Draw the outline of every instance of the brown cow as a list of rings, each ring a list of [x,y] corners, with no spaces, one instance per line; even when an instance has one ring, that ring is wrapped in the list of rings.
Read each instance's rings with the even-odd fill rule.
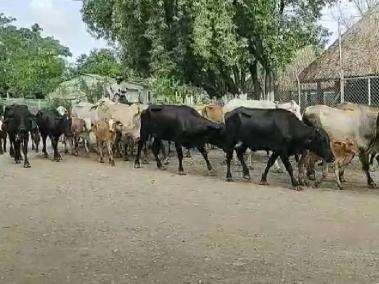
[[[116,136],[116,124],[114,120],[112,119],[103,119],[97,122],[96,122],[94,126],[93,127],[94,132],[95,132],[97,144],[97,149],[99,157],[99,161],[100,163],[104,163],[103,151],[104,145],[105,143],[106,145],[109,157],[109,162],[111,166],[115,166],[114,158],[113,155],[113,151],[112,149],[115,142]]]
[[[345,169],[351,162],[354,157],[359,153],[359,148],[358,150],[357,144],[348,139],[344,140],[338,140],[331,138],[330,144],[332,152],[335,158],[334,165],[334,169],[336,181],[338,186],[340,190],[343,190],[342,182],[345,182],[343,175]],[[317,162],[322,160],[318,156],[313,153],[309,153],[305,161],[306,167],[312,167]],[[323,169],[323,174],[321,178],[316,181],[315,186],[319,186],[323,180],[327,177],[327,169],[325,166]]]
[[[73,155],[77,156],[78,154],[79,143],[81,139],[83,140],[85,149],[88,156],[89,152],[88,145],[88,133],[85,120],[80,118],[74,117],[72,117],[71,132],[72,137],[69,137],[70,146],[72,155]]]
[[[224,123],[224,116],[223,107],[216,105],[209,105],[202,108],[201,115],[211,121],[217,123]]]

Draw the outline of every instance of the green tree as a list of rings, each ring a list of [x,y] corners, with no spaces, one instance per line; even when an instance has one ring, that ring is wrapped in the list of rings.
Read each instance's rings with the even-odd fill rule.
[[[277,72],[290,62],[297,50],[308,45],[321,46],[327,34],[317,23],[323,7],[335,0],[186,0],[84,0],[82,11],[83,19],[94,34],[117,42],[121,47],[123,64],[142,77],[151,77],[175,80],[182,84],[191,84],[204,88],[211,95],[220,96],[227,92],[249,92],[259,97],[262,89],[271,90]],[[254,83],[254,90],[249,90],[246,81],[250,77]],[[261,86],[259,78],[263,76],[267,86]]]
[[[77,66],[77,72],[82,75],[83,74],[94,74],[116,78],[122,75],[121,65],[116,56],[111,50],[107,49],[93,49],[88,56],[83,54],[78,58],[76,62]]]
[[[71,56],[69,49],[61,45],[58,41],[51,37],[43,37],[41,34],[42,29],[38,24],[34,24],[31,28],[18,28],[11,24],[15,19],[6,17],[0,13],[0,93],[4,94],[8,93],[15,97],[20,97],[43,98],[57,86],[63,79],[63,75],[65,71],[65,57]]]

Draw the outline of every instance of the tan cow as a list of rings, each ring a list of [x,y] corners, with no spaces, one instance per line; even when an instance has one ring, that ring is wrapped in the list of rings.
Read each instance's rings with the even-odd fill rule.
[[[99,116],[105,118],[112,119],[117,122],[117,126],[116,130],[119,134],[119,141],[116,141],[117,147],[120,143],[124,148],[124,159],[127,160],[128,158],[128,149],[132,149],[139,139],[140,135],[140,116],[143,110],[147,108],[147,106],[140,104],[131,104],[133,105],[104,103],[98,107]]]
[[[217,123],[224,123],[224,118],[223,107],[216,105],[209,105],[202,108],[201,115],[209,120],[214,122]]]
[[[345,169],[351,162],[353,158],[357,155],[359,151],[357,145],[349,139],[343,140],[338,140],[331,138],[330,144],[331,148],[333,154],[335,159],[334,164],[334,171],[337,185],[341,191],[343,189],[342,182],[345,182],[343,175]],[[321,161],[320,157],[313,153],[309,153],[307,157],[305,162],[307,167],[310,166],[312,167],[316,162]],[[323,180],[327,177],[327,171],[324,167],[322,177],[316,181],[315,186],[319,186]]]
[[[103,153],[104,145],[106,145],[109,157],[109,162],[111,166],[115,166],[114,158],[113,155],[113,151],[112,149],[115,142],[116,136],[116,124],[114,120],[112,119],[102,119],[94,124],[93,129],[94,132],[96,136],[97,145],[97,149],[99,157],[99,161],[100,163],[104,163],[104,158]]]
[[[377,134],[379,127],[378,113],[369,107],[361,105],[355,105],[350,103],[340,107],[343,109],[332,108],[324,105],[311,106],[305,109],[303,117],[303,121],[307,124],[315,127],[324,129],[330,137],[340,141],[344,141],[347,139],[354,142],[359,150],[359,156],[362,166],[367,178],[367,182],[370,187],[375,187],[376,185],[371,176],[369,170],[369,154],[373,152],[378,152],[379,148],[379,137]],[[303,175],[302,171],[299,167],[299,175]]]
[[[69,140],[70,144],[71,152],[71,154],[77,156],[78,154],[79,143],[82,138],[84,145],[87,155],[89,154],[88,144],[89,142],[88,132],[87,130],[86,121],[83,119],[75,117],[72,117],[71,130],[71,135],[72,135]]]

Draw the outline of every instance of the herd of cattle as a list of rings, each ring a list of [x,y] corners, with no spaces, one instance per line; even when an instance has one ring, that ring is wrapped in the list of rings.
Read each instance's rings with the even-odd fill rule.
[[[252,153],[256,151],[267,151],[270,155],[260,183],[267,185],[267,174],[273,165],[280,168],[277,159],[280,158],[290,177],[293,187],[298,190],[308,183],[307,179],[315,180],[315,163],[323,162],[323,175],[315,181],[317,185],[326,177],[328,163],[333,166],[338,187],[343,190],[344,170],[354,157],[358,154],[370,188],[376,186],[370,174],[370,158],[374,158],[379,151],[379,109],[350,103],[345,103],[333,108],[323,105],[310,106],[301,113],[300,108],[294,101],[282,104],[266,101],[233,99],[224,106],[211,105],[205,106],[124,104],[113,102],[107,99],[102,99],[95,104],[81,102],[68,111],[63,106],[55,110],[42,110],[33,115],[25,105],[8,105],[0,122],[0,153],[6,151],[7,135],[10,142],[10,154],[17,164],[24,160],[24,167],[30,167],[27,153],[30,136],[32,141],[32,148],[38,151],[40,141],[42,137],[43,153],[48,158],[46,141],[49,136],[54,153],[54,160],[61,160],[58,144],[62,136],[66,152],[68,142],[73,155],[78,155],[79,146],[83,144],[88,155],[91,147],[96,148],[100,162],[104,162],[104,148],[108,154],[110,165],[115,166],[114,155],[123,155],[126,161],[134,152],[134,146],[138,146],[134,163],[135,168],[139,168],[142,149],[146,161],[150,148],[154,156],[158,168],[163,169],[167,159],[170,145],[174,145],[179,162],[178,171],[180,175],[184,174],[183,163],[183,147],[188,149],[197,148],[202,155],[209,171],[213,171],[207,152],[208,145],[216,146],[224,151],[226,156],[226,181],[232,181],[231,164],[234,151],[242,166],[244,178],[250,180],[249,168],[245,160],[245,152],[249,150],[249,163],[252,163]],[[296,158],[299,176],[295,177],[290,160],[291,155]]]

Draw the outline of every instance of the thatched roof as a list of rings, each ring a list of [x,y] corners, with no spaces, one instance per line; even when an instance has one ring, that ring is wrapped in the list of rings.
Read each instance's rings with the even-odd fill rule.
[[[301,71],[303,71],[316,57],[314,47],[308,46],[302,49],[298,50],[292,61],[281,71],[279,73],[278,79],[279,91],[297,91],[298,88],[297,83],[297,77]]]
[[[379,25],[379,8],[376,8],[364,17],[358,22],[342,36],[342,64],[345,77],[357,77],[373,75],[379,75]],[[337,80],[340,76],[338,40],[332,44],[323,54],[309,65],[300,75],[301,82],[311,82],[333,80]]]

